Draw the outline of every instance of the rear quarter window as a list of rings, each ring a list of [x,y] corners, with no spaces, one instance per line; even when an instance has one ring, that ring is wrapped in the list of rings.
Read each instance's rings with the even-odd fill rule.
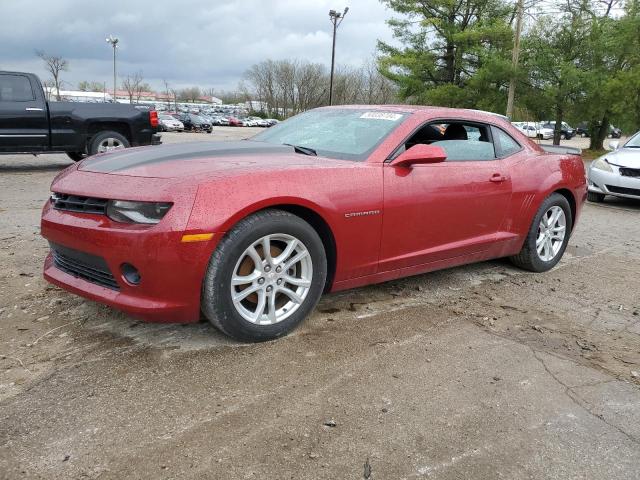
[[[522,149],[522,146],[514,139],[511,136],[501,129],[496,127],[492,127],[492,133],[495,145],[496,152],[496,156],[499,158],[507,157],[516,153]]]

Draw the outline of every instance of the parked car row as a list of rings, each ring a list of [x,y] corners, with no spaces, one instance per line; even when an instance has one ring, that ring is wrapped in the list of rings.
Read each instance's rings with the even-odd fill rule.
[[[584,138],[589,137],[590,135],[588,122],[582,122],[576,126],[576,134]],[[607,136],[611,138],[621,138],[622,134],[622,130],[610,124],[609,128],[609,132]]]
[[[168,112],[159,114],[159,130],[164,131],[203,131],[211,134],[213,126],[240,126],[265,127],[271,127],[279,122],[275,119],[262,119],[258,117],[249,117],[241,119],[232,116],[228,117],[222,116],[210,116],[203,114],[198,115],[191,113]]]
[[[513,126],[517,128],[521,132],[530,138],[534,138],[538,139],[545,140],[553,138],[553,129],[546,126],[540,122],[512,122]]]

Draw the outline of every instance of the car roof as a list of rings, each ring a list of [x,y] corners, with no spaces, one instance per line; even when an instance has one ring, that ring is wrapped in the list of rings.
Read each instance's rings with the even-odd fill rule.
[[[498,119],[509,122],[508,117],[497,113],[479,110],[454,108],[435,106],[409,105],[395,104],[384,104],[382,105],[341,105],[322,107],[320,109],[357,109],[381,111],[396,111],[400,113],[428,113],[436,116],[449,117],[454,118],[458,116],[473,118],[479,121],[488,121]]]

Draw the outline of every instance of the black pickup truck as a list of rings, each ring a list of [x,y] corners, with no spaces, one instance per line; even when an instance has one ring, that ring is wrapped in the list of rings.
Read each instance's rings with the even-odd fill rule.
[[[0,71],[0,154],[13,153],[30,153],[35,154],[64,152],[72,159],[77,161],[85,156],[120,148],[157,144],[161,143],[158,131],[158,118],[155,110],[137,108],[131,105],[106,103],[47,102],[41,83],[36,75],[27,73]]]

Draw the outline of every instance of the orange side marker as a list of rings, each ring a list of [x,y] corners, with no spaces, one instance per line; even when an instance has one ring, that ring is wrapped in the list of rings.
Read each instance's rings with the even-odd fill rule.
[[[214,235],[214,233],[204,233],[202,234],[186,234],[182,236],[181,242],[186,243],[190,242],[194,242],[207,241],[212,239]]]

